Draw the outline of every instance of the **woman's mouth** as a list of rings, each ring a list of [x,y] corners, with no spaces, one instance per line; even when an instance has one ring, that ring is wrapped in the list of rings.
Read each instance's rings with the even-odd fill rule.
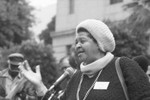
[[[78,53],[78,57],[82,55],[84,52],[85,51],[81,50],[79,51],[78,51],[77,55]]]

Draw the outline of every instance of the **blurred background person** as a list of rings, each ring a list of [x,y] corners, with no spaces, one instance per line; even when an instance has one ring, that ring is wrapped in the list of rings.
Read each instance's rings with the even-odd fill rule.
[[[59,64],[61,72],[64,73],[67,68],[72,67],[73,69],[77,69],[77,63],[75,62],[74,55],[70,56],[72,55],[67,55],[69,56],[64,56],[64,57],[60,59]],[[58,98],[60,98],[62,96],[67,85],[69,80],[70,80],[71,77],[67,77],[60,85],[61,90],[60,90],[58,94]],[[74,53],[72,52],[71,52],[72,54]]]
[[[13,53],[8,56],[8,68],[1,71],[0,72],[0,96],[11,99],[12,100],[28,100],[35,99],[33,100],[37,99],[32,95],[35,95],[33,87],[33,85],[23,77],[21,75],[19,71],[20,71],[18,67],[20,63],[23,63],[24,61],[24,56],[20,53]]]
[[[71,67],[71,65],[69,63],[69,56],[64,56],[66,57],[61,58],[59,64],[61,73],[64,73],[67,68]],[[60,85],[61,90],[64,90],[66,87],[67,83],[70,78],[71,77],[67,77]]]
[[[145,73],[148,71],[149,62],[147,57],[143,55],[138,55],[140,56],[136,56],[132,59],[137,62]]]
[[[64,72],[68,67],[72,67],[71,66],[69,62],[69,56],[64,56],[66,57],[61,58],[59,62],[59,64],[61,72]]]
[[[143,71],[148,75],[149,80],[150,82],[149,74],[147,74],[148,71],[149,61],[147,57],[143,55],[141,55],[133,57],[133,60],[136,61]]]
[[[71,49],[70,50],[69,60],[69,64],[70,64],[72,68],[79,70],[81,68],[79,67],[81,62],[79,60],[77,56],[77,54],[75,50],[75,45],[72,45]]]

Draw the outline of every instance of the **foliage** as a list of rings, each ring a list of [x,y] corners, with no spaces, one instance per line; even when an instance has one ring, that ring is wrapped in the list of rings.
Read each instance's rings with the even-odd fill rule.
[[[54,31],[55,29],[55,15],[52,19],[52,21],[48,23],[47,28],[43,30],[39,36],[40,40],[43,40],[45,44],[52,44],[52,39],[50,35],[50,33]]]
[[[33,15],[32,17],[31,12],[33,8],[29,6],[26,0],[0,0],[0,31],[0,47],[8,47],[12,45],[13,44],[21,44],[22,41],[25,40],[29,39],[31,36],[32,35],[29,29],[29,28],[33,22]]]
[[[150,14],[150,0],[133,0],[133,2],[129,3],[124,5],[125,10],[127,10],[132,11],[132,12],[128,19],[128,22],[133,23],[134,21],[134,24],[144,24],[145,25],[146,23],[146,29],[147,27],[147,23],[149,25],[150,20],[149,22]]]
[[[42,77],[43,78],[43,82],[48,86],[49,86],[55,81],[58,76],[58,74],[57,65],[54,56],[53,58],[53,54],[52,47],[49,45],[40,44],[34,41],[25,41],[27,42],[23,42],[20,46],[14,46],[9,49],[2,49],[1,66],[5,64],[6,66],[7,61],[7,57],[10,53],[15,52],[19,52],[23,54],[24,54],[25,57],[28,61],[32,69],[35,71],[35,67],[36,65],[40,65]]]
[[[141,26],[137,26],[133,28],[129,28],[133,26],[131,25],[133,24],[129,25],[124,21],[120,21],[122,22],[113,23],[115,22],[107,22],[108,25],[113,33],[116,40],[116,48],[114,52],[115,55],[118,56],[125,56],[132,57],[138,55],[145,54],[143,55],[148,55],[147,52],[149,44],[149,40],[150,34],[145,33],[143,30],[138,31],[139,28],[141,28]]]
[[[117,56],[125,56],[132,57],[138,55],[143,54],[147,56],[148,56],[148,52],[147,51],[149,46],[150,34],[150,28],[149,30],[150,22],[150,8],[149,10],[150,1],[148,0],[134,0],[134,2],[129,3],[125,5],[124,4],[125,10],[132,10],[132,12],[130,16],[126,19],[122,21],[118,22],[114,22],[106,21],[107,24],[109,24],[109,26],[114,34],[114,35],[116,39],[116,44],[117,44],[116,48],[114,52]]]

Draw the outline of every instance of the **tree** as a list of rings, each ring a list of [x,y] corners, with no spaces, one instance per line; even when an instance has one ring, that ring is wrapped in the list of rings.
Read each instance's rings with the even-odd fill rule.
[[[0,47],[8,47],[13,44],[21,44],[22,41],[30,38],[32,34],[29,29],[31,26],[33,22],[33,14],[32,16],[31,12],[33,8],[27,4],[26,0],[0,0],[0,31]]]
[[[136,33],[139,37],[138,40],[141,41],[143,40],[141,40],[143,36],[147,36],[145,38],[145,43],[147,44],[145,49],[149,50],[148,49],[150,40],[149,37],[150,39],[150,27],[149,29],[150,23],[150,0],[134,0],[134,2],[129,3],[124,6],[125,8],[125,10],[129,10],[132,11],[132,12],[128,19],[127,18],[125,22],[127,23],[128,29],[132,30],[130,32],[136,35]],[[143,42],[144,44],[144,39]],[[146,53],[148,56],[147,52]]]
[[[1,53],[2,55],[0,61],[1,69],[3,68],[7,68],[7,58],[10,53],[19,52],[23,54],[24,54],[25,58],[29,63],[33,71],[35,71],[35,67],[38,65],[40,65],[42,77],[44,84],[49,87],[57,78],[59,74],[58,67],[56,66],[58,66],[54,57],[53,56],[53,52],[52,47],[53,46],[49,45],[40,44],[34,41],[29,40],[24,42],[20,45],[17,45],[12,47],[9,49],[5,48],[1,49]],[[3,66],[5,67],[2,67]]]
[[[135,1],[124,5],[125,10],[129,10],[132,11],[131,15],[129,17],[126,21],[126,23],[131,24],[132,24],[132,27],[129,28],[133,28],[136,26],[134,25],[139,25],[143,27],[141,28],[145,28],[141,31],[145,30],[143,31],[148,31],[150,24],[150,0],[133,0]]]
[[[116,39],[116,42],[117,46],[114,52],[116,56],[125,56],[132,57],[138,55],[143,54],[148,56],[147,49],[148,51],[149,43],[150,33],[149,29],[150,23],[150,11],[149,7],[150,3],[150,0],[134,0],[134,2],[129,3],[125,5],[124,6],[126,11],[127,9],[133,12],[131,14],[129,17],[122,21],[118,22],[113,22],[107,21],[107,23],[111,28],[112,32],[113,32]]]
[[[47,28],[43,30],[39,36],[40,40],[43,40],[45,44],[52,44],[52,39],[50,35],[50,33],[54,31],[55,29],[55,15],[52,19],[52,21],[48,23]]]
[[[117,23],[115,22],[109,22],[111,21],[107,22],[107,23],[111,30],[114,35],[114,36],[116,40],[116,48],[114,52],[115,55],[118,56],[126,56],[131,58],[137,55],[142,55],[140,54],[148,55],[147,52],[149,44],[149,39],[150,35],[146,33],[143,33],[141,29],[141,31],[136,31],[141,27],[139,26],[135,28],[132,29],[129,27],[133,25],[131,25],[129,26],[126,22],[126,20],[118,22]]]

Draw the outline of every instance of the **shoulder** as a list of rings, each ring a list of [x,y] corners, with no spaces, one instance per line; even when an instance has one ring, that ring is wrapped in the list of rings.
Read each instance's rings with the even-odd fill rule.
[[[136,81],[133,79],[139,79],[136,77],[142,77],[143,79],[147,78],[146,74],[144,72],[137,63],[133,60],[129,58],[125,57],[121,57],[120,60],[120,62],[119,63],[123,73],[123,75],[126,79],[128,77],[129,78],[130,76],[131,80],[132,81]]]
[[[131,77],[130,78],[132,77],[132,81],[135,77],[139,76],[137,77],[142,77],[140,76],[145,77],[146,75],[144,72],[137,63],[133,60],[127,57],[121,57],[119,63],[124,77],[129,77],[127,78]]]
[[[138,64],[133,60],[127,57],[121,57],[119,63],[121,67],[122,68],[127,70],[128,69],[139,69],[140,68]]]
[[[73,80],[78,77],[81,76],[81,71],[80,70],[76,70],[76,72],[74,74],[71,78],[71,80]]]
[[[69,81],[68,85],[71,84],[73,84],[79,81],[80,78],[82,73],[81,72],[80,70],[77,70],[74,74]]]
[[[3,69],[5,70],[1,70],[0,73],[0,77],[4,75],[4,74],[8,72],[8,69]]]
[[[126,64],[124,63],[131,64],[129,63],[135,64],[135,61],[127,57],[120,57],[120,63],[122,64]]]
[[[120,60],[120,66],[122,70],[125,82],[126,83],[130,98],[131,99],[133,100],[138,99],[144,98],[144,97],[148,99],[146,100],[149,100],[149,96],[148,96],[150,93],[150,87],[148,79],[145,73],[144,72],[137,63],[133,60],[129,58],[125,57],[121,57]],[[144,95],[147,94],[147,96]]]

